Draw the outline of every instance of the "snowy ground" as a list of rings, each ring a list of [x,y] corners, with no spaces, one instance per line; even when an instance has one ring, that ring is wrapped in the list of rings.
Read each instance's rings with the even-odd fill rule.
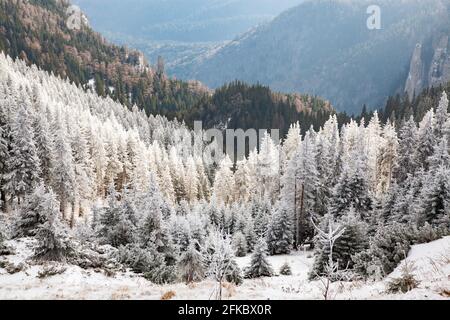
[[[63,274],[41,279],[36,277],[43,266],[28,266],[25,270],[15,274],[8,274],[5,269],[0,268],[0,299],[160,299],[166,293],[172,291],[175,295],[172,299],[209,299],[215,284],[207,280],[199,284],[189,285],[179,284],[163,286],[154,285],[143,278],[129,273],[124,273],[109,277],[101,272],[86,271],[78,267],[69,266]],[[414,274],[420,282],[419,288],[413,290],[405,294],[389,295],[385,294],[386,284],[390,278],[399,276],[401,272],[401,265],[388,277],[383,281],[367,283],[359,282],[334,284],[332,298],[337,299],[450,299],[450,236],[431,243],[414,246],[405,261],[409,264],[414,264],[416,268]],[[276,272],[286,260],[291,266],[294,274],[290,276],[282,276],[252,280],[246,280],[242,286],[226,285],[224,291],[224,299],[240,299],[247,300],[260,299],[264,300],[293,299],[322,299],[320,282],[308,282],[307,274],[313,261],[310,253],[299,252],[289,256],[269,257]],[[29,240],[25,239],[8,243],[16,248],[17,255],[0,258],[16,264],[24,261],[31,253],[29,246]],[[248,265],[250,257],[238,258],[239,266],[244,267]]]

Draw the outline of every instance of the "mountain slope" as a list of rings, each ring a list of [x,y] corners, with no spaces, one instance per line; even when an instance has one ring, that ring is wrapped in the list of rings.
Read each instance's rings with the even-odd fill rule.
[[[417,0],[395,1],[384,0],[370,1],[343,0],[323,1],[308,1],[282,14],[271,22],[243,35],[219,50],[198,59],[176,75],[183,78],[195,78],[213,87],[219,86],[223,83],[235,79],[266,84],[277,90],[305,92],[322,96],[329,100],[341,111],[357,114],[365,103],[371,108],[380,107],[388,96],[404,90],[410,67],[410,61],[417,43],[429,44],[440,32],[448,35],[448,0]],[[382,30],[369,30],[365,22],[369,16],[366,12],[368,5],[378,4],[381,8]],[[427,57],[433,54],[425,51],[423,55]]]
[[[258,94],[246,95],[244,86],[236,87],[243,92],[234,90],[232,95],[223,95],[219,100],[206,88],[196,81],[186,82],[168,78],[164,73],[163,62],[152,68],[145,60],[141,52],[110,44],[88,26],[84,24],[80,30],[70,30],[66,25],[66,10],[69,4],[65,1],[17,0],[0,0],[0,51],[4,51],[13,58],[20,58],[30,64],[34,64],[43,69],[68,79],[85,88],[93,87],[100,96],[108,95],[127,106],[135,104],[150,114],[166,115],[169,119],[177,118],[186,121],[189,126],[196,120],[207,119],[208,127],[221,126],[231,121],[236,127],[247,126],[247,122],[241,118],[241,106],[234,104],[234,97],[241,95],[246,96],[247,104],[252,110],[252,123],[258,125],[255,129],[270,128],[272,124],[277,124],[285,133],[291,123],[300,120],[305,128],[314,125],[317,129],[334,110],[329,103],[318,98],[304,96],[300,108],[297,102],[284,95],[276,94],[265,88],[263,94],[267,99],[259,99]],[[265,114],[275,105],[279,111]]]
[[[101,35],[95,32],[88,25],[82,25],[80,30],[71,30],[66,26],[67,18],[66,12],[69,5],[68,1],[42,0],[23,1],[0,0],[0,50],[15,58],[19,57],[30,64],[35,64],[47,71],[51,71],[78,84],[85,86],[91,84],[99,95],[110,95],[122,103],[128,105],[137,104],[143,108],[149,113],[157,113],[177,116],[176,111],[184,110],[190,107],[208,91],[196,83],[183,82],[167,78],[162,71],[149,66],[141,52],[113,45],[105,41]]]
[[[130,0],[126,1],[116,0],[74,0],[88,15],[94,26],[97,30],[110,34],[130,36],[149,40],[167,40],[189,42],[197,42],[230,40],[237,35],[258,24],[272,19],[282,11],[299,3],[303,0],[196,0]]]

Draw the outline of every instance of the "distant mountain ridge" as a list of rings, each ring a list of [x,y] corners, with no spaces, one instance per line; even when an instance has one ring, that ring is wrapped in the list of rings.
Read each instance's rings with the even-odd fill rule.
[[[303,0],[177,0],[94,0],[74,0],[87,14],[92,21],[94,27],[102,33],[107,33],[145,39],[151,41],[208,42],[206,41],[218,42],[232,39],[237,35],[258,24],[270,20],[287,8],[295,6]]]
[[[441,63],[443,71],[448,69],[445,36],[450,34],[449,14],[450,0],[406,0],[402,1],[376,0],[316,0],[307,1],[283,13],[271,22],[241,36],[222,48],[184,65],[182,69],[177,69],[175,75],[183,79],[197,79],[212,87],[219,87],[222,83],[237,79],[251,83],[260,82],[276,90],[287,92],[304,92],[325,97],[340,111],[357,114],[365,103],[371,109],[379,108],[384,104],[388,96],[407,90],[410,94],[412,89],[421,90],[429,84],[435,84],[450,80],[448,71],[443,72],[443,76],[434,76],[432,81],[425,80],[430,73],[430,65],[436,62]],[[368,16],[367,11],[368,5],[378,5],[381,9],[382,30],[368,30],[366,23]],[[419,54],[422,58],[416,69],[410,65],[416,45],[420,45],[425,49]],[[411,83],[407,83],[409,73],[413,78]],[[444,35],[444,40],[437,36]]]

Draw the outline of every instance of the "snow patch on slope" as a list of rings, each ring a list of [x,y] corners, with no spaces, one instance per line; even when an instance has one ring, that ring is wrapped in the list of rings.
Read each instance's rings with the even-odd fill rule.
[[[0,267],[0,299],[160,299],[165,292],[172,291],[176,293],[174,299],[209,299],[216,283],[208,281],[190,285],[180,284],[161,286],[155,285],[138,275],[128,272],[117,273],[113,276],[108,276],[101,272],[87,271],[75,266],[69,266],[63,274],[41,279],[36,276],[43,266],[28,265],[26,269],[18,273],[10,275]],[[372,282],[335,283],[332,287],[332,298],[340,299],[450,299],[443,293],[450,290],[450,236],[433,242],[414,246],[407,257],[392,274],[382,281]],[[268,257],[277,273],[283,263],[288,262],[292,267],[293,275],[249,280],[245,280],[242,286],[225,285],[224,299],[235,299],[252,300],[256,299],[273,300],[322,299],[321,285],[319,281],[309,282],[307,276],[313,262],[311,252],[297,252],[290,255]],[[405,294],[386,294],[386,285],[393,278],[400,277],[404,263],[414,264],[416,268],[414,274],[420,282],[419,287]],[[9,262],[20,263],[32,255],[33,239],[21,239],[7,242],[16,249],[16,255],[5,257]],[[242,269],[250,264],[250,256],[236,259]]]

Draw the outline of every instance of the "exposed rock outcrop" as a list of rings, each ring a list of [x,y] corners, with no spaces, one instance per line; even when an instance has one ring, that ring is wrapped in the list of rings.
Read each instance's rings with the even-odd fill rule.
[[[415,48],[412,56],[410,65],[410,69],[407,80],[406,79],[405,92],[407,93],[410,100],[414,97],[414,94],[420,92],[424,86],[424,64],[422,60],[422,44],[417,44]]]
[[[409,74],[405,86],[405,91],[410,99],[410,100],[425,87],[437,86],[450,81],[450,56],[448,48],[449,44],[449,39],[448,35],[443,35],[435,38],[431,43],[431,48],[425,48],[423,44],[417,44],[411,58]],[[424,53],[427,50],[432,53],[428,59]]]

